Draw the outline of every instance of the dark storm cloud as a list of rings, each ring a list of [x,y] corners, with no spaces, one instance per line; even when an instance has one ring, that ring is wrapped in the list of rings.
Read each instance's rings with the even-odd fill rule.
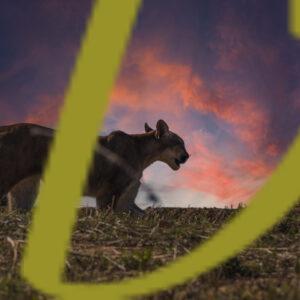
[[[41,100],[41,107],[44,103],[41,99],[44,95],[53,96],[54,102],[58,95],[62,95],[70,74],[81,37],[90,8],[90,1],[70,1],[66,2],[54,0],[55,1],[2,1],[0,12],[1,27],[0,32],[1,36],[0,61],[0,100],[7,109],[1,112],[0,123],[7,122],[6,114],[10,111],[14,111],[11,121],[24,120],[30,113],[32,106],[37,106]]]

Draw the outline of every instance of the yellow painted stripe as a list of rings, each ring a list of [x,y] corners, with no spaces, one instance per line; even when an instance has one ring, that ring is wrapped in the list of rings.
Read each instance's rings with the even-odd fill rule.
[[[300,38],[300,0],[289,0],[289,10],[288,8],[289,16],[289,23],[288,25],[290,33],[296,38]]]
[[[140,5],[142,0],[102,0],[95,2],[88,24],[86,33],[82,41],[82,46],[72,76],[63,107],[57,133],[45,174],[45,183],[41,189],[38,200],[39,204],[35,212],[22,269],[24,276],[36,287],[50,293],[59,293],[62,284],[60,279],[64,264],[65,257],[76,216],[76,212],[86,177],[97,135],[104,118],[108,102],[110,92],[112,88]]]

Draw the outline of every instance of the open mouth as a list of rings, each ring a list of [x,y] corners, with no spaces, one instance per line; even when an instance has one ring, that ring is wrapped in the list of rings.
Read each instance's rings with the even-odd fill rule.
[[[175,159],[175,163],[177,167],[180,167],[180,161],[177,159]]]

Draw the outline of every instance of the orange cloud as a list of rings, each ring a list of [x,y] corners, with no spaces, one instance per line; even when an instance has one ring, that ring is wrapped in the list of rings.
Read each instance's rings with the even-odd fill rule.
[[[111,108],[122,106],[129,109],[129,114],[122,115],[118,121],[120,128],[127,128],[134,118],[141,116],[145,117],[149,113],[167,113],[172,116],[177,130],[189,136],[189,151],[193,154],[188,163],[180,171],[180,179],[173,184],[182,187],[195,189],[202,192],[211,194],[228,203],[235,203],[247,200],[259,188],[263,181],[272,172],[272,166],[266,163],[263,154],[259,154],[258,149],[264,144],[267,131],[268,120],[266,112],[252,98],[231,98],[231,94],[239,94],[216,82],[210,89],[199,75],[194,72],[190,66],[163,60],[161,54],[163,50],[158,47],[154,50],[150,49],[140,49],[135,53],[131,52],[124,62],[123,68],[111,97]],[[240,157],[235,158],[231,161],[216,150],[213,142],[215,137],[193,131],[189,127],[186,112],[188,108],[211,115],[220,120],[229,124],[235,136],[255,153],[255,157],[248,160]],[[269,145],[266,150],[269,155],[278,155],[276,147]]]
[[[266,177],[270,175],[274,167],[271,165],[260,159],[252,160],[248,160],[242,159],[236,161],[235,164],[241,174],[246,174],[251,177],[261,179]]]
[[[124,106],[134,110],[169,112],[170,114],[174,114],[178,117],[186,108],[191,108],[197,110],[202,113],[211,114],[233,126],[232,130],[240,140],[246,143],[255,149],[258,149],[264,138],[268,122],[267,115],[262,108],[252,98],[231,98],[232,91],[228,91],[228,89],[219,84],[215,83],[212,88],[208,88],[205,83],[198,74],[194,73],[190,66],[177,63],[163,61],[161,57],[162,50],[158,48],[154,49],[140,49],[133,53],[131,52],[124,62],[123,69],[121,73],[111,97],[111,109],[115,106]]]
[[[149,49],[143,49],[143,51],[137,51],[134,55],[134,62],[130,56],[126,58],[123,69],[111,96],[111,106],[119,105],[128,107],[134,110],[163,111],[169,111],[179,115],[183,107],[183,103],[180,98],[182,91],[187,90],[191,84],[190,79],[192,72],[190,67],[178,64],[162,63],[159,59],[157,51]]]
[[[251,178],[250,174],[245,178],[237,167],[234,161],[230,162],[216,152],[212,144],[211,136],[204,136],[201,132],[193,135],[190,147],[190,151],[192,155],[187,165],[182,167],[180,180],[177,180],[175,184],[185,188],[193,189],[216,196],[221,201],[229,203],[236,203],[246,201],[256,189],[252,183],[248,184],[250,178]]]
[[[266,149],[266,152],[269,156],[274,157],[278,157],[280,154],[280,150],[279,148],[276,144],[272,143],[268,145]]]
[[[214,137],[208,135],[204,136],[201,132],[195,131],[187,119],[185,112],[188,108],[204,113],[212,115],[216,118],[229,124],[237,138],[249,145],[255,149],[259,148],[261,141],[264,137],[268,120],[264,111],[255,102],[245,98],[241,99],[237,102],[230,98],[230,91],[225,87],[216,83],[210,90],[206,85],[205,81],[188,66],[178,63],[163,61],[161,57],[161,51],[148,49],[141,49],[129,54],[125,61],[116,85],[111,94],[110,113],[120,106],[126,108],[129,112],[118,117],[116,128],[127,130],[133,127],[133,124],[138,117],[142,129],[142,123],[148,114],[162,114],[171,115],[174,121],[171,129],[177,132],[185,134],[184,137],[188,137],[188,150],[193,154],[188,163],[180,172],[180,180],[175,181],[178,186],[189,188],[214,195],[222,201],[229,203],[234,203],[245,201],[256,191],[263,179],[270,174],[272,168],[264,163],[263,157],[258,156],[253,160],[237,158],[231,162],[214,149]],[[39,101],[27,117],[25,121],[48,125],[56,122],[62,100],[62,96],[41,96]],[[275,146],[269,146],[267,151],[271,156],[276,154]]]
[[[273,170],[273,166],[268,164],[260,158],[252,160],[240,159],[229,161],[222,156],[216,153],[214,149],[204,137],[198,135],[193,141],[191,150],[193,154],[187,165],[182,167],[180,180],[177,180],[175,184],[181,187],[193,189],[216,196],[223,202],[231,204],[235,204],[247,201],[260,187]]]
[[[52,96],[46,95],[41,95],[38,102],[32,107],[31,107],[30,111],[25,118],[25,122],[41,124],[42,125],[48,126],[52,126],[57,123],[57,121],[59,114],[59,110],[63,102],[63,97],[59,95]]]

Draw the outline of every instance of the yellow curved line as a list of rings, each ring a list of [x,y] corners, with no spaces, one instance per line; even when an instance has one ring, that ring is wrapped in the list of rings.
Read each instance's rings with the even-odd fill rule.
[[[300,38],[300,0],[289,0],[289,6],[288,10],[289,16],[289,25],[288,23],[289,30],[293,37],[296,38]]]
[[[95,2],[89,22],[87,32],[82,43],[82,48],[79,54],[72,76],[70,86],[67,92],[61,118],[46,170],[45,177],[45,183],[39,194],[39,204],[35,212],[24,259],[21,273],[36,287],[50,293],[58,291],[61,285],[60,277],[69,243],[72,228],[76,215],[76,206],[78,206],[83,187],[95,144],[98,131],[104,117],[110,93],[138,11],[142,0],[101,0]]]
[[[300,162],[300,136],[293,144],[282,162],[266,184],[251,201],[251,205],[230,222],[210,240],[190,254],[165,267],[139,278],[126,280],[119,283],[111,283],[99,285],[89,284],[63,284],[60,277],[62,273],[65,259],[76,214],[76,210],[91,157],[92,150],[95,143],[98,127],[102,122],[107,104],[108,95],[113,83],[130,31],[141,1],[137,0],[103,0],[96,2],[93,12],[67,95],[60,124],[45,175],[45,183],[39,195],[39,205],[36,209],[21,272],[35,287],[47,293],[54,294],[64,299],[97,299],[101,296],[105,299],[118,299],[129,296],[155,292],[162,289],[166,289],[183,282],[212,268],[241,250],[272,226],[292,207],[300,193],[298,177]],[[290,2],[298,5],[299,1],[294,0]],[[294,33],[299,30],[297,22]]]

